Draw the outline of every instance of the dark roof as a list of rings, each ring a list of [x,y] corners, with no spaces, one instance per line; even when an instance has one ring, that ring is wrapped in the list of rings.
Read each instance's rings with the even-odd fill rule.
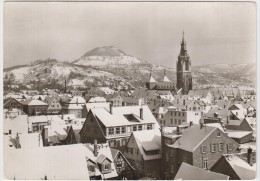
[[[229,178],[229,176],[222,174],[214,172],[207,170],[202,169],[188,164],[184,162],[183,161],[174,179],[175,180],[179,179],[186,180],[228,180]]]

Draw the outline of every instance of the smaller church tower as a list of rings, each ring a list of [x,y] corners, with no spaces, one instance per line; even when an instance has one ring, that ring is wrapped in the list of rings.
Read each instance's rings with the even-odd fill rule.
[[[157,82],[155,80],[152,75],[152,71],[150,71],[150,78],[148,83],[147,81],[147,87],[148,89],[152,89],[155,88]]]
[[[187,52],[186,46],[186,42],[184,38],[184,31],[183,33],[183,37],[182,37],[180,53],[178,57],[177,66],[177,90],[183,89],[182,90],[182,94],[188,94],[189,90],[192,90],[192,82],[191,65],[191,61],[189,56]]]

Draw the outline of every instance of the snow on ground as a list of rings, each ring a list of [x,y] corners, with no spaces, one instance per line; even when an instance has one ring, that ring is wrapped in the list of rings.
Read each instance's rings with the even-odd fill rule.
[[[24,80],[24,75],[25,77],[26,73],[27,75],[30,69],[30,67],[20,67],[22,68],[15,69],[11,71],[14,75],[16,80],[20,81],[23,80]]]
[[[97,66],[114,65],[120,65],[125,64],[123,65],[141,64],[145,62],[131,56],[87,56],[89,57],[84,57],[76,62],[75,63],[75,64],[89,66]]]

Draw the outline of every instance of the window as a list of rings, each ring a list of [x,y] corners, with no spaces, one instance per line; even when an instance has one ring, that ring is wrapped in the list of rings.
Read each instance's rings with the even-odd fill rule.
[[[121,133],[124,134],[125,134],[126,130],[125,131],[125,127],[122,127],[121,129]]]
[[[120,127],[117,127],[116,130],[116,134],[120,134]]]
[[[208,167],[208,159],[207,158],[203,158],[203,169],[207,169]]]
[[[173,116],[173,112],[171,112],[171,116]]]
[[[179,126],[181,124],[181,120],[179,120],[178,122]]]
[[[142,125],[138,125],[138,131],[142,130]]]
[[[133,126],[133,131],[136,131],[137,129],[137,127],[135,126]]]
[[[151,130],[152,128],[152,124],[148,124],[147,126],[147,130]]]
[[[105,164],[104,166],[104,170],[108,170],[110,167],[110,165],[109,164]]]
[[[171,119],[171,124],[173,124],[173,119]]]
[[[175,119],[175,125],[177,125],[177,119]]]
[[[177,115],[176,111],[175,113],[175,117]]]
[[[219,143],[219,151],[223,151],[224,149],[224,144],[223,143]]]
[[[178,115],[180,116],[180,111]]]
[[[127,133],[130,133],[131,131],[131,127],[129,126],[127,126]]]
[[[221,130],[217,130],[217,137],[220,137],[221,136],[220,131]]]
[[[109,128],[109,135],[114,135],[114,128]]]
[[[206,153],[206,146],[202,146],[201,148],[201,152],[204,153]]]
[[[216,152],[216,144],[211,144],[211,152]]]
[[[185,116],[185,113],[183,111],[183,116]]]
[[[89,172],[93,172],[95,169],[94,170],[94,165],[92,165],[88,164],[88,170]]]
[[[227,144],[227,146],[228,150],[232,150],[233,148],[233,147],[232,143],[231,143]]]
[[[128,148],[129,153],[132,154],[133,154],[133,148]]]
[[[138,155],[139,151],[138,149],[135,149],[135,154]]]

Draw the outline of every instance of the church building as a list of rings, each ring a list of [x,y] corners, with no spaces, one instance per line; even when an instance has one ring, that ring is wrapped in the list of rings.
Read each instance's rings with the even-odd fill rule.
[[[157,81],[153,78],[152,74],[150,74],[150,78],[149,82],[146,83],[147,89],[152,90],[168,90],[172,92],[176,91],[175,90],[175,85],[173,81],[170,81],[166,75],[166,70],[164,70],[164,76],[162,81]]]
[[[187,52],[186,46],[186,42],[184,38],[184,32],[183,34],[183,38],[182,38],[180,54],[179,53],[177,64],[177,88],[178,92],[181,88],[182,94],[188,94],[189,90],[192,90],[192,82],[191,65],[191,61],[189,56]]]

